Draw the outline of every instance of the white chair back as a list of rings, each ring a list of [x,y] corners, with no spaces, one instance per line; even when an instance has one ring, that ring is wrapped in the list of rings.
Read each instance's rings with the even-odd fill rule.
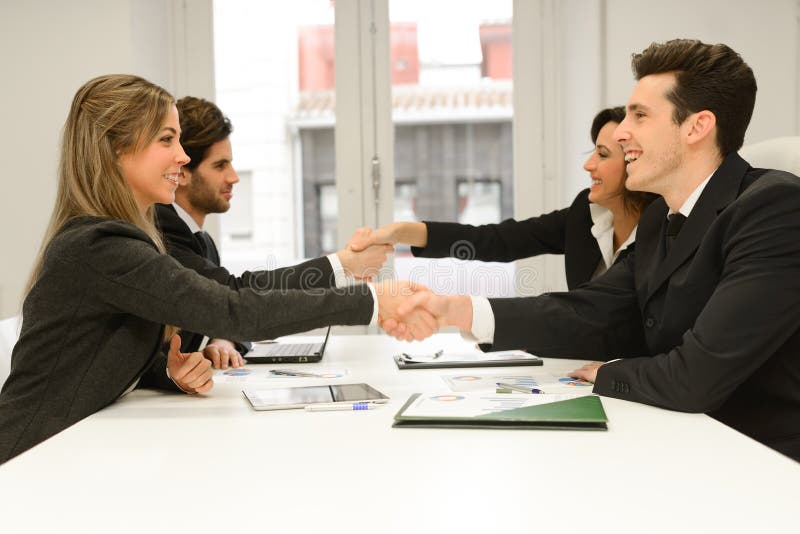
[[[740,156],[756,168],[767,168],[787,171],[800,176],[800,135],[775,138],[744,146],[739,152]]]
[[[13,348],[18,338],[21,322],[19,316],[15,316],[7,319],[0,320],[0,388],[10,374],[11,356]]]

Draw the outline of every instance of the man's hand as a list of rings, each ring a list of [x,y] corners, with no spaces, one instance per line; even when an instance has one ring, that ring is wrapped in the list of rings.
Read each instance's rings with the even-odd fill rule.
[[[405,281],[386,280],[375,284],[375,288],[379,304],[379,323],[382,327],[387,320],[393,329],[392,335],[399,339],[408,341],[425,339],[437,331],[439,327],[437,319],[425,309],[410,307],[400,318],[398,310],[407,299],[416,294],[430,292],[426,287]]]
[[[230,341],[222,339],[212,339],[202,351],[205,358],[211,361],[214,368],[221,369],[227,369],[229,365],[235,368],[241,367],[245,365],[244,359],[236,349],[234,344]]]
[[[369,236],[373,231],[368,227],[363,227],[355,232],[343,250],[336,252],[347,276],[369,281],[378,274],[381,267],[387,259],[387,254],[393,252],[394,248],[391,244],[379,243],[368,244],[357,249],[351,248],[354,242],[361,244],[370,242]]]
[[[586,380],[593,383],[596,381],[597,371],[605,362],[591,362],[582,367],[573,371],[567,374],[570,377],[577,378]]]
[[[394,231],[398,223],[393,223],[374,230],[369,227],[363,227],[356,230],[348,243],[346,248],[356,252],[363,251],[371,246],[382,245],[389,245],[393,246],[398,241]]]
[[[472,300],[467,296],[446,296],[438,295],[430,291],[415,293],[407,298],[400,306],[397,311],[398,318],[385,320],[381,326],[389,335],[396,337],[402,337],[405,332],[404,323],[408,314],[414,313],[423,310],[436,318],[438,327],[449,326],[455,326],[464,332],[471,332],[472,326]]]
[[[180,353],[181,338],[176,334],[171,338],[167,361],[167,367],[170,377],[180,389],[187,393],[204,393],[210,391],[213,385],[211,362],[205,358],[201,352],[185,353]]]

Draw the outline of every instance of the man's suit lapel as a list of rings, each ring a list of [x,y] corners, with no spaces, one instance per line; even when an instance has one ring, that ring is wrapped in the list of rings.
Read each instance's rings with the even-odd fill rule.
[[[200,245],[199,240],[192,232],[186,223],[180,218],[175,209],[171,204],[156,204],[157,223],[165,239],[177,246],[183,246],[203,256],[203,250]]]
[[[662,232],[658,234],[648,233],[648,249],[653,256],[646,256],[652,259],[647,295],[645,300],[649,300],[652,296],[665,282],[697,249],[708,229],[719,213],[727,207],[738,195],[742,180],[749,166],[738,154],[734,153],[726,157],[719,169],[715,172],[695,205],[677,237],[668,255],[663,258],[663,227],[666,223],[666,210],[662,222]],[[651,248],[657,249],[656,254]]]
[[[158,221],[158,225],[162,229],[162,233],[167,241],[172,241],[176,245],[186,247],[198,255],[208,258],[209,254],[206,244],[200,237],[193,233],[189,227],[178,214],[173,205],[169,204],[156,204],[156,210]],[[216,258],[216,264],[219,265],[219,256],[215,246],[213,252]]]
[[[641,302],[645,302],[651,293],[651,289],[653,276],[662,262],[664,253],[663,244],[664,225],[666,224],[666,214],[668,209],[663,198],[659,197],[645,210],[640,219],[637,230],[637,239],[635,252],[636,274],[636,288]]]

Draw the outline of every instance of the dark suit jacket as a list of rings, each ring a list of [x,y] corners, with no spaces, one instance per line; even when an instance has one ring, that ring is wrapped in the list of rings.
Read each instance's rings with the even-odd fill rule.
[[[281,289],[296,289],[329,288],[335,285],[332,268],[327,258],[318,258],[290,267],[254,273],[246,272],[240,277],[233,276],[227,269],[206,258],[203,244],[180,217],[172,205],[156,204],[156,222],[163,235],[168,253],[175,258],[184,266],[192,269],[208,278],[233,287],[247,287],[253,284],[252,288],[262,290]],[[205,334],[181,331],[181,352],[197,352]],[[250,347],[249,343],[237,343],[237,348],[244,356]]]
[[[12,352],[11,372],[0,394],[0,464],[113,402],[139,378],[146,384],[170,384],[165,373],[166,358],[160,350],[164,323],[226,339],[264,339],[330,325],[368,325],[373,312],[373,299],[367,285],[354,285],[342,290],[326,289],[256,291],[232,277],[229,285],[218,283],[181,266],[172,256],[160,254],[148,236],[133,225],[115,220],[84,217],[71,220],[48,245],[40,278],[24,300],[22,333]],[[258,273],[251,273],[248,282],[258,278]]]
[[[412,253],[416,256],[432,258],[449,257],[471,260],[507,262],[543,254],[564,254],[567,283],[570,289],[589,281],[596,270],[602,258],[598,243],[590,231],[593,225],[588,202],[589,189],[585,189],[577,195],[570,207],[521,221],[509,219],[497,224],[475,226],[455,223],[427,222],[428,238],[426,248],[412,247]],[[634,249],[632,244],[621,252],[615,263],[620,261]]]
[[[606,395],[687,412],[704,412],[787,455],[800,459],[800,223],[800,179],[786,172],[752,168],[736,154],[727,156],[706,187],[666,258],[662,237],[668,208],[662,198],[654,202],[639,221],[637,250],[602,276],[574,291],[523,299],[491,299],[495,320],[494,350],[524,347],[543,356],[601,359],[626,358],[600,367],[594,391]]]

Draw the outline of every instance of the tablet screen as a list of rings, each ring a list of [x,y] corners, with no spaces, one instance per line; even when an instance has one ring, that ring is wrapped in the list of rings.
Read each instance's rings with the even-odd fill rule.
[[[388,400],[388,397],[365,383],[324,386],[314,386],[273,389],[261,389],[247,388],[242,391],[255,410],[267,410],[301,408],[309,404],[322,403]]]
[[[333,398],[333,402],[350,402],[366,400],[388,399],[389,398],[364,382],[359,384],[347,384],[330,386]]]

